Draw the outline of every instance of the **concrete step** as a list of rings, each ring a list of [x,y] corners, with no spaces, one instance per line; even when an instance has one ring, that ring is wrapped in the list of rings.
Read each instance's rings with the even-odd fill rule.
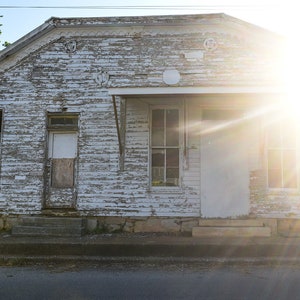
[[[70,228],[58,226],[52,227],[46,226],[48,227],[43,227],[27,226],[17,225],[12,228],[12,235],[15,236],[37,236],[58,237],[78,237],[83,235],[85,229],[82,227]]]
[[[213,226],[215,227],[209,226],[211,227],[204,226],[194,227],[192,230],[192,236],[195,237],[270,237],[271,235],[271,228],[269,227],[235,227]]]
[[[270,237],[272,233],[272,228],[266,225],[264,220],[260,219],[199,219],[199,226],[193,228],[192,232],[192,236],[197,237]]]
[[[80,236],[84,234],[86,226],[86,220],[81,218],[59,217],[24,217],[20,219],[20,223],[12,228],[12,235],[17,236],[54,236],[61,237]]]
[[[63,226],[68,227],[85,226],[85,220],[81,218],[60,217],[22,217],[20,221],[20,225],[27,226]]]
[[[240,219],[200,219],[199,222],[199,226],[210,227],[216,227],[214,226],[221,227],[264,227],[265,225],[263,220],[257,219],[244,219],[246,220]]]

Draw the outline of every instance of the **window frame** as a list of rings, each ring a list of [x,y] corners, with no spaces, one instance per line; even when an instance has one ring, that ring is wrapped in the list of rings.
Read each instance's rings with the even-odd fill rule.
[[[296,137],[295,138],[295,147],[285,146],[283,142],[284,137],[283,133],[285,126],[286,122],[292,122],[286,118],[282,118],[274,121],[276,125],[280,127],[280,146],[276,147],[274,146],[270,146],[270,130],[271,130],[269,126],[273,125],[267,125],[266,132],[266,182],[267,188],[269,192],[282,192],[282,191],[294,193],[295,192],[299,192],[300,185],[299,184],[300,177],[299,170],[299,140],[298,135],[299,131],[299,127],[296,120],[293,121],[295,128]],[[286,151],[294,151],[296,163],[295,162],[294,172],[296,176],[296,187],[284,187],[284,177],[285,179],[284,170],[285,170],[283,160],[285,150]],[[269,170],[273,170],[269,166],[269,151],[273,151],[272,150],[280,152],[280,165],[281,183],[281,187],[271,187],[269,181]]]
[[[182,109],[179,105],[150,105],[149,124],[149,182],[149,186],[151,191],[164,192],[176,192],[181,189],[182,183],[182,169],[183,161],[182,144],[183,140],[182,123],[183,122]],[[152,115],[153,111],[158,109],[165,110],[163,111],[170,110],[178,110],[178,131],[179,129],[178,136],[178,146],[152,146]],[[152,153],[153,149],[178,149],[178,185],[152,185]],[[166,163],[164,165],[164,172],[166,172]],[[164,140],[166,141],[167,136],[164,136]],[[163,160],[166,162],[166,156]],[[166,128],[164,125],[164,131]]]

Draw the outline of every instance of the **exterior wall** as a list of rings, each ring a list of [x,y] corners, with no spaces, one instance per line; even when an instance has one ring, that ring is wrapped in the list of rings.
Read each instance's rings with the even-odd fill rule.
[[[0,214],[38,214],[42,211],[45,188],[45,161],[47,157],[47,133],[46,120],[47,112],[70,112],[79,113],[78,166],[77,208],[81,215],[110,216],[170,216],[193,217],[200,216],[200,140],[197,132],[190,129],[187,134],[187,149],[182,158],[182,188],[175,192],[149,192],[149,103],[143,99],[126,99],[126,119],[124,169],[120,168],[119,149],[112,99],[108,92],[108,88],[135,87],[169,87],[163,77],[164,71],[176,69],[180,75],[180,80],[173,85],[182,87],[242,84],[271,82],[270,73],[274,68],[274,60],[265,47],[257,48],[257,42],[249,40],[242,32],[219,26],[215,30],[201,24],[176,27],[161,24],[153,18],[154,26],[124,26],[104,28],[62,28],[54,30],[36,41],[14,57],[8,57],[2,64],[4,70],[1,74],[0,99],[4,115],[1,151],[1,179]],[[271,208],[262,209],[260,188],[252,189],[252,213],[257,214],[267,213]],[[188,126],[199,121],[198,112],[193,105],[187,106]],[[260,166],[253,166],[250,174],[257,174]],[[122,110],[121,99],[118,98],[118,114]],[[214,42],[214,47],[207,47],[208,38]],[[179,24],[185,24],[186,18],[180,17]]]
[[[88,214],[94,214],[96,210],[98,215],[126,215],[153,216],[199,216],[200,210],[200,203],[199,192],[200,182],[198,164],[192,165],[190,169],[186,166],[182,166],[182,175],[183,181],[180,188],[176,188],[172,190],[163,188],[151,190],[149,175],[149,132],[150,128],[149,121],[149,111],[151,105],[167,103],[170,105],[170,99],[166,100],[152,99],[151,101],[143,99],[128,99],[126,102],[126,129],[124,163],[124,170],[120,172],[117,160],[114,170],[109,169],[110,173],[106,175],[99,174],[101,177],[94,178],[95,182],[95,187],[90,186],[91,179],[87,180],[86,172],[82,169],[79,172],[79,183],[78,206],[79,210],[84,211]],[[199,160],[200,150],[195,147],[194,150],[198,154],[191,152],[191,160],[189,157],[189,163],[193,163]],[[181,98],[175,102],[173,98],[173,105],[180,103]],[[88,184],[88,189],[84,189],[83,183]],[[198,140],[193,142],[199,144],[200,140],[198,135]]]
[[[265,124],[272,120],[273,116],[264,115],[266,116],[261,117],[257,129],[257,137],[254,141],[253,145],[257,144],[257,153],[253,152],[251,156],[252,157],[250,167],[250,192],[251,190],[250,199],[250,215],[262,218],[279,218],[283,219],[288,218],[300,218],[300,181],[299,167],[295,166],[298,176],[298,189],[274,189],[268,188],[267,167],[267,140]],[[284,112],[281,110],[276,112],[277,118],[284,115]],[[297,153],[297,159],[299,164],[300,153],[298,144]],[[298,130],[297,136],[299,136],[299,128]]]

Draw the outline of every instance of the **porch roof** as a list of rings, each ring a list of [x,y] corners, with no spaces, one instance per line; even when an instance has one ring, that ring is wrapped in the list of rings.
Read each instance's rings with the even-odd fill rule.
[[[243,86],[230,87],[226,86],[210,86],[208,87],[154,87],[134,88],[130,87],[126,88],[109,88],[108,91],[109,95],[116,96],[125,96],[152,95],[191,94],[189,95],[196,94],[282,94],[286,92],[285,88],[280,86]]]

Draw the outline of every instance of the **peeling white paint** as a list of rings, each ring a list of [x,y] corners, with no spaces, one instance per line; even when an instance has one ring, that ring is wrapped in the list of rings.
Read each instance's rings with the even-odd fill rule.
[[[135,19],[129,25],[107,26],[100,24],[87,28],[77,23],[76,18],[64,28],[63,20],[59,27],[28,44],[24,48],[0,62],[1,70],[0,98],[4,116],[1,151],[1,180],[0,213],[22,214],[39,214],[45,204],[48,148],[47,112],[71,112],[79,114],[78,146],[78,162],[76,187],[77,191],[76,208],[80,215],[111,216],[166,216],[199,217],[201,213],[201,167],[200,152],[201,142],[199,125],[201,120],[201,106],[216,105],[205,98],[208,92],[231,106],[237,105],[239,93],[260,92],[272,91],[278,80],[275,73],[269,73],[277,67],[274,58],[266,48],[274,49],[270,43],[262,48],[257,48],[256,30],[246,27],[242,32],[243,24],[223,25],[218,17],[217,24],[209,17],[200,19],[193,25],[194,17],[188,16],[183,19],[191,20],[187,26],[182,20],[175,26],[168,24],[176,21],[176,17],[150,17],[151,25],[143,24]],[[182,109],[186,100],[186,149],[181,149],[182,155],[181,186],[175,190],[153,191],[150,186],[149,171],[149,131],[150,127],[149,112],[150,105],[180,105]],[[144,92],[131,98],[125,94],[123,99],[116,97],[120,125],[124,130],[124,171],[120,170],[121,161],[115,119],[110,91],[135,90],[140,89]],[[207,37],[215,38],[218,42],[218,48],[206,53],[203,44]],[[271,214],[276,208],[256,206],[256,200],[250,203],[261,214]],[[230,101],[221,97],[234,89],[236,96],[230,95]],[[126,98],[126,114],[120,104]],[[168,85],[176,85],[177,93],[170,90]],[[259,156],[259,151],[251,149],[252,155]],[[153,90],[158,91],[166,97],[154,95]],[[294,205],[291,210],[300,212],[300,208]],[[250,164],[260,159],[253,157]],[[259,44],[265,43],[259,36]],[[66,52],[65,45],[71,42]],[[192,89],[195,96],[190,99]],[[152,95],[147,95],[147,91],[152,91]],[[244,32],[253,32],[245,36]],[[57,203],[61,201],[58,194]],[[121,114],[127,115],[122,119]]]

